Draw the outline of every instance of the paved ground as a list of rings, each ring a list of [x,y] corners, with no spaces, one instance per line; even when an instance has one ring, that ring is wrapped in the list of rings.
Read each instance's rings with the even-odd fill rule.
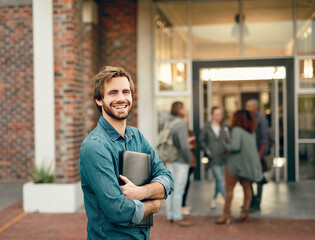
[[[214,239],[227,240],[245,240],[250,239],[261,240],[265,239],[272,240],[277,239],[294,240],[298,239],[309,240],[314,239],[315,233],[315,220],[278,219],[270,218],[252,218],[249,222],[241,224],[234,223],[228,226],[219,226],[214,224],[215,217],[205,216],[191,216],[187,218],[194,223],[194,226],[187,228],[182,228],[171,225],[167,223],[163,215],[154,216],[154,226],[151,231],[151,240],[167,240],[171,239],[192,240]],[[0,240],[75,240],[86,239],[86,216],[84,213],[64,214],[45,214],[29,213],[1,232],[0,228]],[[0,225],[9,222],[13,217],[18,216],[23,213],[20,202],[0,212]]]
[[[23,183],[0,183],[0,211],[13,204],[22,200],[22,191]]]
[[[188,204],[193,207],[192,216],[186,217],[195,224],[188,228],[182,228],[171,225],[166,221],[165,212],[165,208],[163,205],[160,213],[154,217],[154,226],[151,231],[151,239],[155,240],[172,239],[187,239],[191,240],[200,239],[231,239],[235,240],[240,239],[245,240],[250,239],[266,239],[270,240],[277,239],[283,239],[287,240],[294,239],[315,239],[315,183],[293,183],[288,184],[282,183],[278,184],[272,183],[268,183],[264,190],[262,209],[261,213],[252,214],[249,222],[241,224],[234,223],[229,226],[219,226],[214,224],[216,217],[221,214],[223,204],[222,200],[218,201],[218,208],[211,211],[209,207],[213,189],[213,184],[204,180],[203,182],[194,182],[189,195]],[[24,213],[20,199],[21,183],[16,186],[0,184],[0,210],[0,240],[55,240],[86,239],[86,224],[87,220],[83,209],[77,213],[71,214],[50,214]],[[232,211],[235,217],[239,214],[242,201],[242,191],[239,185],[234,191],[235,197],[233,202]],[[13,200],[9,199],[9,191],[11,195],[15,195],[15,201],[20,201],[8,207],[3,207]],[[12,193],[16,190],[16,195]],[[6,202],[4,199],[10,200]],[[7,191],[8,188],[12,189]]]

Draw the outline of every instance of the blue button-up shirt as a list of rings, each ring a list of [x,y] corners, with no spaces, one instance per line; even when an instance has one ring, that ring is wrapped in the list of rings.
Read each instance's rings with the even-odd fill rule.
[[[125,198],[119,186],[119,152],[122,150],[128,150],[150,154],[151,158],[153,182],[159,182],[164,186],[165,192],[165,199],[173,191],[174,185],[171,173],[164,165],[150,145],[138,129],[127,126],[123,137],[101,116],[96,127],[83,142],[81,147],[79,164],[81,177],[81,184],[84,195],[84,200],[85,208],[88,219],[87,230],[89,239],[149,239],[151,230],[147,227],[141,228],[135,228],[131,226],[139,223],[143,217],[145,208],[143,202],[136,200],[129,200]]]

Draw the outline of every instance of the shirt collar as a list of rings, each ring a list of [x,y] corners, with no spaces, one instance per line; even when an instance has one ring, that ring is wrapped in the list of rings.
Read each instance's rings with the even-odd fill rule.
[[[111,139],[113,141],[115,141],[121,137],[122,138],[123,138],[128,142],[132,139],[133,135],[132,130],[131,132],[130,127],[126,126],[125,133],[125,137],[121,136],[121,134],[117,132],[111,124],[101,115],[99,120],[99,124],[100,124]]]

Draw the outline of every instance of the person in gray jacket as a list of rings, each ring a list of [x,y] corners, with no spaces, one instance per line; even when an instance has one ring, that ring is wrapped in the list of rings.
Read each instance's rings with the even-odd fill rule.
[[[236,221],[241,222],[247,221],[249,217],[248,213],[252,197],[251,182],[253,181],[258,182],[263,179],[262,171],[259,156],[256,147],[255,133],[256,125],[255,117],[247,110],[239,110],[234,114],[232,123],[231,140],[224,144],[224,148],[228,151],[227,166],[225,173],[226,196],[223,215],[215,222],[218,224],[231,224],[231,218],[230,209],[233,196],[233,191],[237,182],[240,182],[244,191],[244,199],[243,208],[240,216]]]
[[[179,121],[176,125],[171,128],[171,132],[173,139],[174,144],[178,151],[178,155],[174,162],[167,162],[166,166],[171,172],[173,176],[174,182],[174,191],[172,195],[166,200],[166,205],[167,219],[173,224],[180,226],[190,226],[191,222],[184,220],[181,212],[183,196],[187,180],[188,173],[191,160],[191,155],[190,148],[188,140],[188,127],[186,123],[182,119],[186,114],[186,110],[184,104],[181,102],[173,102],[171,110],[171,117],[170,122],[175,121]]]
[[[208,157],[212,172],[216,182],[215,187],[213,198],[211,202],[211,208],[216,208],[216,198],[220,192],[225,199],[225,188],[223,183],[226,160],[225,150],[223,146],[223,142],[227,142],[229,131],[227,125],[222,122],[223,118],[223,113],[221,108],[216,106],[211,108],[211,121],[207,122],[204,126],[200,133],[199,141],[201,149],[204,151],[206,157]]]

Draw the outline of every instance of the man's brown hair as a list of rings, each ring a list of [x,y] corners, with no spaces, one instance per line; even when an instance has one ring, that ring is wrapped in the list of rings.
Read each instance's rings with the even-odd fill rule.
[[[105,66],[101,68],[101,69],[93,78],[92,80],[94,84],[94,100],[102,100],[104,96],[105,84],[111,80],[112,78],[119,77],[127,77],[128,80],[130,85],[130,89],[133,96],[134,90],[134,84],[130,74],[125,70],[121,67]],[[100,112],[101,114],[102,112],[102,107],[101,107],[96,104],[97,107]]]
[[[255,131],[256,127],[256,120],[255,118],[249,111],[245,110],[239,110],[234,113],[234,114],[232,122],[232,128],[237,126],[242,128],[250,133],[252,133]]]

